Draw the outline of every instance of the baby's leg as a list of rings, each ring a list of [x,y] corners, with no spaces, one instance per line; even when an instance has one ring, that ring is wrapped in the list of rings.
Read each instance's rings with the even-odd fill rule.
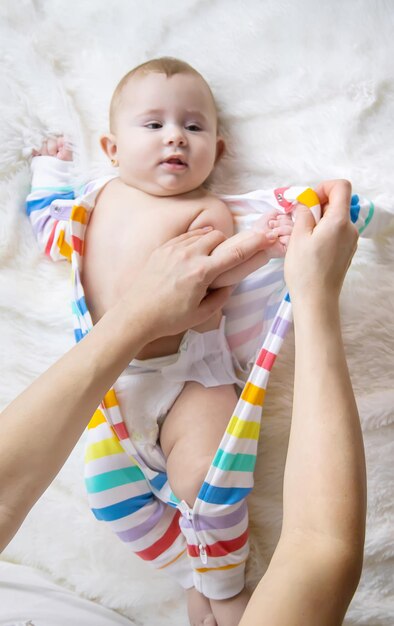
[[[218,626],[238,626],[239,623],[243,615],[250,598],[250,593],[244,588],[240,593],[233,597],[223,600],[210,600],[212,612],[217,622]]]
[[[161,431],[161,445],[167,460],[167,473],[172,492],[192,508],[221,441],[237,401],[235,390],[232,385],[207,388],[195,382],[188,382],[167,416]],[[245,589],[231,598],[220,600],[210,600],[211,609],[218,626],[236,626],[239,622],[247,603],[249,596]],[[226,576],[225,570],[222,576]]]
[[[209,599],[207,598],[193,587],[188,589],[186,593],[187,598],[188,614],[190,626],[217,626],[217,621],[216,621],[212,611]]]
[[[161,428],[160,443],[167,460],[167,473],[170,485],[175,495],[192,507],[211,464],[227,426],[237,401],[237,397],[233,385],[228,385],[206,388],[201,384],[189,381],[185,384],[184,388],[169,412]]]

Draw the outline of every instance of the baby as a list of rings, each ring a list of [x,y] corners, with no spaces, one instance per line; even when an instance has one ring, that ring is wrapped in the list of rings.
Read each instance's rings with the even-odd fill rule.
[[[88,310],[94,324],[114,305],[128,288],[153,250],[174,237],[200,227],[212,227],[221,231],[228,238],[234,234],[233,217],[226,204],[207,189],[205,184],[225,150],[224,141],[218,133],[217,109],[210,88],[200,74],[186,63],[172,58],[161,58],[142,64],[124,76],[113,94],[110,110],[110,132],[101,138],[101,146],[118,172],[99,189],[88,223],[84,244],[82,282]],[[176,500],[165,503],[173,516],[176,505],[186,519],[192,519],[194,505],[237,401],[234,385],[238,382],[224,333],[224,318],[219,311],[206,322],[175,336],[163,337],[145,345],[114,386],[116,394],[139,465],[166,474]],[[219,567],[211,567],[206,556],[211,553],[199,544],[199,568],[178,557],[171,559],[170,571],[187,590],[190,624],[236,626],[249,599],[244,584],[244,565],[247,555],[246,504],[232,524],[223,526],[222,542],[216,540],[206,546],[214,555],[214,545],[223,558]],[[262,250],[241,270],[237,269],[211,284],[212,288],[234,284],[272,258],[284,256],[292,228],[291,218],[275,211],[256,222],[256,228],[264,232]],[[134,552],[144,558],[143,552],[155,545],[157,554],[164,552],[158,545],[163,539],[163,528],[155,527],[156,542],[133,543],[135,536],[142,537],[141,518],[135,516],[135,534],[127,539]],[[73,158],[62,137],[45,142],[34,155],[54,156],[63,161]],[[182,554],[180,541],[186,542],[189,556],[193,556],[187,528],[180,525],[183,535],[179,536],[179,522],[176,537],[180,548],[172,554]],[[159,568],[168,566],[156,558],[146,558]],[[174,547],[175,538],[164,547]],[[196,579],[205,577],[204,582],[196,583]]]

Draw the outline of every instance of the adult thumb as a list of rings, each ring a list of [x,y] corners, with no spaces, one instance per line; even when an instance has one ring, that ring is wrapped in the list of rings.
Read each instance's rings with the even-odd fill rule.
[[[311,233],[316,225],[315,219],[310,208],[302,204],[298,204],[293,214],[295,219],[294,223],[293,232],[307,232]]]
[[[197,323],[202,323],[208,319],[217,311],[222,308],[227,301],[232,292],[234,288],[234,285],[210,290],[204,298],[200,304],[199,309],[200,321]]]

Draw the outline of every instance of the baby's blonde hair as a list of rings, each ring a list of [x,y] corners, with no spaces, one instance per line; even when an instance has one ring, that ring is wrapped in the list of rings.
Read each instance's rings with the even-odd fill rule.
[[[165,74],[167,78],[177,74],[191,74],[200,77],[207,87],[211,96],[216,111],[217,109],[215,99],[208,84],[200,73],[187,63],[174,57],[160,57],[148,61],[137,66],[128,72],[120,81],[115,89],[111,100],[109,116],[110,127],[110,131],[114,132],[115,119],[121,99],[122,91],[132,77],[136,74],[143,74],[158,73]]]

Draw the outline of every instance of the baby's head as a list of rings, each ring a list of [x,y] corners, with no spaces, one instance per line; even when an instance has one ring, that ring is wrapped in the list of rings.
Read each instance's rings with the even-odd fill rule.
[[[201,75],[187,63],[170,57],[165,57],[149,61],[135,68],[123,77],[116,88],[110,105],[110,133],[101,138],[101,146],[112,162],[118,165],[120,177],[125,183],[156,196],[168,196],[181,194],[199,188],[209,176],[224,150],[224,140],[219,136],[216,105],[210,88]]]

